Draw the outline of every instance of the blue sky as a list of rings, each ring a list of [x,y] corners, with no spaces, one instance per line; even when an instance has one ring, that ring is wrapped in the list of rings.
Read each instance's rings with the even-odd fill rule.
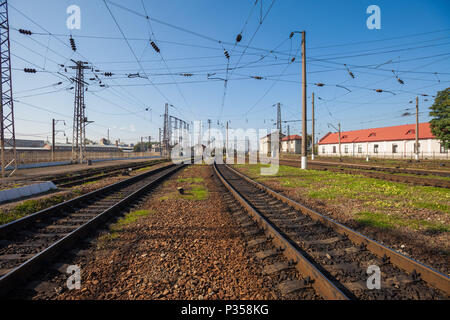
[[[44,139],[50,136],[52,118],[66,120],[66,126],[58,123],[58,129],[65,130],[70,142],[72,133],[73,95],[72,85],[66,78],[73,76],[73,70],[62,67],[71,65],[70,59],[88,61],[98,73],[113,72],[111,79],[100,76],[105,87],[100,87],[98,82],[88,80],[94,76],[89,70],[85,77],[90,84],[85,96],[88,119],[96,122],[87,128],[87,137],[94,140],[105,137],[109,127],[111,140],[120,139],[125,142],[137,142],[142,135],[157,137],[166,101],[175,107],[169,108],[173,115],[188,121],[211,119],[214,126],[222,125],[229,119],[232,128],[273,128],[276,112],[275,103],[282,103],[282,120],[301,120],[301,78],[300,35],[288,38],[292,30],[306,30],[308,99],[309,119],[312,91],[316,96],[316,130],[318,138],[330,130],[327,123],[337,125],[340,121],[343,130],[348,130],[411,123],[415,122],[415,116],[401,116],[406,112],[413,112],[414,104],[409,103],[419,94],[435,95],[437,91],[450,87],[450,2],[445,0],[421,1],[372,1],[358,0],[338,1],[260,0],[255,4],[255,0],[144,0],[145,9],[152,20],[149,25],[141,0],[113,1],[107,3],[114,17],[128,40],[132,50],[128,46],[107,8],[102,0],[45,0],[37,1],[9,0],[12,56],[17,138]],[[68,30],[66,26],[66,8],[73,4],[81,7],[81,30]],[[374,4],[381,8],[381,30],[368,30],[366,7]],[[432,104],[433,98],[420,95],[421,122],[429,120],[427,109]],[[77,53],[72,52],[68,43],[71,32],[77,44]],[[290,133],[300,133],[300,122],[291,122]],[[150,38],[158,44],[162,54],[156,53],[150,45]],[[34,34],[28,37],[17,32],[19,28],[31,30]],[[24,74],[25,67],[36,68],[39,72],[35,74]],[[149,79],[128,77],[135,73],[146,74]],[[236,37],[242,31],[243,38],[239,45],[234,46]],[[228,75],[224,48],[230,55]],[[64,141],[63,133],[58,133],[58,141]],[[226,91],[223,79],[228,79]],[[379,93],[375,89],[391,91]]]

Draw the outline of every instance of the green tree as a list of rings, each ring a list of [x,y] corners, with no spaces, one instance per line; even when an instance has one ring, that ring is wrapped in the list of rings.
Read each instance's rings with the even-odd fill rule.
[[[450,88],[445,89],[445,90],[438,92],[433,105],[430,108],[430,116],[434,118],[430,122],[432,134],[440,140],[445,146],[446,148],[450,148]]]

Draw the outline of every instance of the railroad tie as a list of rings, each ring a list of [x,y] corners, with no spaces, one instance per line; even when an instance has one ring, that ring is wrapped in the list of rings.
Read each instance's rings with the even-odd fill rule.
[[[288,263],[284,262],[277,262],[275,263],[270,265],[266,265],[263,270],[264,274],[269,275],[276,273],[278,273],[282,271],[290,269],[291,267]]]
[[[309,285],[305,284],[305,282],[301,280],[286,280],[282,282],[277,286],[283,296],[285,296],[296,291],[309,287]]]
[[[275,249],[267,249],[269,250],[260,251],[255,253],[255,255],[259,260],[263,260],[265,259],[279,254],[279,251]]]
[[[260,237],[255,239],[254,239],[247,242],[247,245],[249,248],[257,246],[257,245],[262,244],[268,241],[268,239],[264,237]]]

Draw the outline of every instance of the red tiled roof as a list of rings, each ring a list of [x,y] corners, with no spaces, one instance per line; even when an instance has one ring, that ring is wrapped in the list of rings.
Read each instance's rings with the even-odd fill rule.
[[[287,136],[283,138],[282,137],[282,141],[300,140],[302,139],[301,136],[297,135],[290,135],[288,136]]]
[[[384,141],[409,140],[415,140],[415,124],[409,124],[405,125],[387,127],[341,132],[341,143],[350,143]],[[431,139],[435,138],[431,132],[430,123],[419,123],[419,139]],[[327,144],[335,144],[339,143],[339,133],[327,133],[319,142],[320,145]]]

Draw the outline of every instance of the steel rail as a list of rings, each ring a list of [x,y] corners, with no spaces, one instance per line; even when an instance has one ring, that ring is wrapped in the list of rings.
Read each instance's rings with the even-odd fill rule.
[[[450,188],[450,181],[439,178],[432,178],[422,175],[413,175],[408,172],[408,175],[396,174],[392,172],[377,170],[372,170],[353,167],[343,167],[339,165],[334,166],[332,165],[325,165],[315,162],[310,162],[308,165],[310,169],[322,171],[330,171],[342,173],[355,174],[363,175],[372,178],[389,181],[412,184],[412,185],[429,186],[444,188]],[[300,167],[300,163],[296,161],[286,160],[280,160],[278,164],[294,167]]]
[[[265,192],[295,209],[307,215],[312,219],[321,223],[333,229],[338,233],[348,237],[354,243],[358,245],[364,244],[368,250],[379,257],[387,256],[392,264],[409,273],[415,272],[419,273],[421,278],[426,282],[432,286],[443,291],[450,296],[450,277],[420,262],[408,257],[365,236],[332,219],[325,216],[316,211],[309,208],[287,197],[254,180],[242,173],[227,165],[226,167],[239,176],[259,189]]]
[[[32,257],[0,278],[0,296],[3,296],[35,272],[46,263],[52,260],[65,249],[71,246],[78,240],[99,225],[109,217],[123,209],[132,202],[138,198],[148,190],[184,166],[176,166],[172,164],[163,168],[159,168],[100,189],[66,202],[38,212],[34,214],[0,227],[0,237],[4,239],[6,235],[35,221],[41,217],[48,217],[88,199],[95,198],[96,196],[106,192],[114,191],[114,189],[130,185],[143,179],[158,173],[164,173],[157,177],[100,213],[76,229],[66,235]]]
[[[216,174],[220,180],[236,199],[247,211],[264,231],[267,236],[271,238],[275,245],[279,246],[282,250],[284,255],[295,263],[295,268],[305,277],[309,277],[313,280],[312,285],[316,292],[326,299],[331,300],[347,300],[351,299],[348,295],[343,292],[331,281],[313,264],[309,260],[302,252],[287,239],[260,213],[229,183],[217,167],[216,163],[214,163],[213,167]]]
[[[94,173],[79,175],[74,176],[62,179],[58,179],[57,181],[53,180],[52,181],[56,185],[61,188],[65,188],[70,187],[88,182],[90,182],[114,176],[119,174],[127,169],[138,170],[142,168],[150,167],[165,162],[163,161],[157,161],[152,163],[142,164],[130,166],[124,166],[108,170],[106,169],[100,170]]]
[[[149,162],[133,164],[124,165],[120,165],[108,167],[89,169],[84,172],[72,174],[71,173],[59,174],[55,176],[45,176],[42,178],[52,181],[56,185],[62,187],[66,186],[70,186],[69,184],[73,182],[80,181],[86,178],[92,177],[98,174],[105,173],[105,174],[117,172],[130,168],[137,169],[158,164],[165,161],[149,161]],[[76,179],[76,181],[72,180]]]

